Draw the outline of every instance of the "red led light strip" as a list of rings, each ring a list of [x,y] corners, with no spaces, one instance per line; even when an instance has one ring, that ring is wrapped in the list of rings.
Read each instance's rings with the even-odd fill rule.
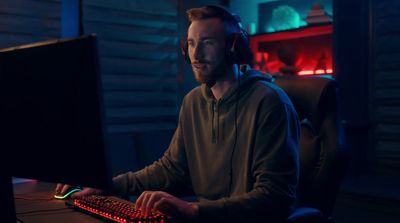
[[[298,72],[298,75],[301,76],[311,75],[318,74],[332,74],[333,72],[333,70],[331,69],[328,69],[324,70],[314,70],[316,71],[310,70],[305,70]]]

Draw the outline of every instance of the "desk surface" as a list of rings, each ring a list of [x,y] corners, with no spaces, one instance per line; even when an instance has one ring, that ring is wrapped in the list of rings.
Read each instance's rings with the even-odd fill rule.
[[[93,223],[106,222],[95,217],[75,210],[65,205],[65,201],[53,199],[55,184],[33,181],[30,182],[27,182],[14,184],[14,193],[16,213],[17,219],[25,223],[33,223],[37,222],[44,223],[50,222],[65,223],[78,222]]]
[[[95,223],[110,222],[105,220],[79,211],[65,205],[65,201],[52,198],[54,195],[55,183],[48,183],[37,181],[31,181],[29,182],[18,183],[13,185],[16,212],[17,222],[30,223],[70,223],[74,222],[85,223]],[[181,221],[173,221],[177,223]],[[255,222],[253,221],[245,221],[248,222]]]

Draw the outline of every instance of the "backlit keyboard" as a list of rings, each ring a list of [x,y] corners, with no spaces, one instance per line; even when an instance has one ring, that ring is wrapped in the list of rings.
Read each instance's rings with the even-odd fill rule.
[[[84,212],[92,214],[96,216],[108,219],[116,222],[127,223],[167,223],[172,222],[169,217],[158,212],[153,212],[147,215],[145,215],[139,210],[135,208],[135,203],[115,197],[111,196],[90,195],[76,198],[71,201],[66,202],[67,205],[71,205],[77,209]]]

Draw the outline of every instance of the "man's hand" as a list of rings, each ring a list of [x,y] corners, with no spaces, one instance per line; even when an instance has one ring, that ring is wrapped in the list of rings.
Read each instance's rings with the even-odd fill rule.
[[[92,195],[97,194],[101,194],[104,192],[101,190],[93,188],[86,187],[82,189],[84,190],[72,194],[71,197],[72,198],[78,197],[81,196]],[[55,189],[55,193],[58,194],[64,194],[71,186],[67,184],[57,184],[56,188]]]
[[[198,216],[198,205],[193,203],[187,202],[162,191],[144,191],[139,197],[136,202],[136,206],[143,212],[147,214],[154,210],[158,211],[169,216],[180,218],[189,219],[196,219]]]

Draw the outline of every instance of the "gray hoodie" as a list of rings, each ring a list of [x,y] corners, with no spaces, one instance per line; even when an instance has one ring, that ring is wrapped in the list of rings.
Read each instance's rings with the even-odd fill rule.
[[[194,89],[185,96],[181,108],[178,125],[169,147],[162,158],[140,171],[122,174],[114,178],[115,189],[122,195],[131,194],[138,194],[145,190],[154,190],[175,191],[183,185],[190,185],[199,201],[199,214],[202,219],[243,222],[252,219],[268,219],[284,217],[295,203],[299,171],[298,143],[300,130],[297,115],[291,102],[286,94],[266,77],[256,71],[248,71],[217,102],[214,98],[210,89],[204,84]]]

